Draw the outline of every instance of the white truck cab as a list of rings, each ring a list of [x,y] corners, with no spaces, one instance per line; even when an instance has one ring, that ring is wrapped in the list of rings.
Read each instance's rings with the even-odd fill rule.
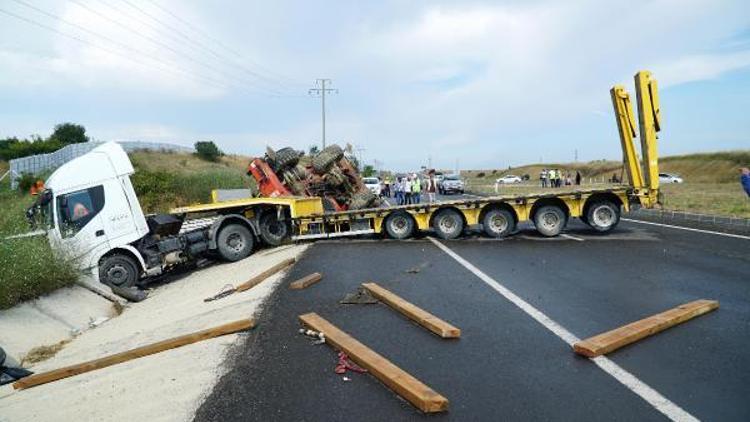
[[[169,267],[198,258],[215,249],[224,260],[236,261],[249,255],[258,236],[257,225],[241,215],[224,215],[207,224],[188,231],[181,231],[184,216],[171,214],[144,216],[130,179],[134,169],[126,153],[119,144],[110,142],[97,147],[90,152],[59,167],[47,180],[45,190],[27,213],[32,224],[43,224],[51,246],[74,260],[80,269],[92,271],[104,283],[114,287],[132,287],[143,277],[159,274]]]

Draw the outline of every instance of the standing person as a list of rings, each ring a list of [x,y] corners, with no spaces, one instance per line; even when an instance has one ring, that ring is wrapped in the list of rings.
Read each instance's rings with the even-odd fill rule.
[[[403,186],[404,196],[404,201],[405,205],[407,205],[411,204],[412,198],[412,188],[411,179],[410,177],[406,177],[402,180],[404,180]]]
[[[554,188],[555,186],[556,180],[555,169],[549,169],[548,171],[549,187],[550,187]]]
[[[563,179],[564,177],[562,172],[560,169],[556,169],[556,185],[559,189],[562,185]]]
[[[427,189],[426,189],[428,197],[428,202],[431,203],[435,202],[435,193],[437,189],[436,182],[434,177],[435,171],[430,169],[427,184]]]
[[[576,185],[580,185],[581,183],[581,176],[580,171],[576,171],[575,183]]]
[[[402,185],[402,179],[399,177],[397,177],[394,184],[394,196],[396,200],[397,205],[404,205],[404,199]]]
[[[418,174],[414,174],[413,176],[412,189],[412,203],[417,204],[419,204],[421,200],[421,192],[422,188],[421,185],[421,181],[417,175]]]
[[[384,181],[384,186],[383,195],[388,198],[390,198],[391,194],[390,193],[390,188],[391,184],[390,179],[389,177],[386,177]]]
[[[741,168],[740,171],[741,175],[740,178],[741,184],[744,190],[749,197],[750,197],[750,169],[746,168]]]
[[[572,180],[570,172],[567,172],[566,175],[565,181],[565,185],[568,186],[572,185]]]
[[[542,188],[546,188],[547,186],[547,179],[548,173],[547,169],[543,169],[540,173],[540,177],[541,185]]]

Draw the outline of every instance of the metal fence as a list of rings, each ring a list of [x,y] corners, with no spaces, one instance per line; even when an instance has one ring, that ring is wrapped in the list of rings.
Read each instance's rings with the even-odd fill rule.
[[[10,170],[9,172],[12,190],[17,187],[17,180],[24,174],[38,174],[42,172],[56,168],[71,160],[87,153],[96,147],[104,143],[101,142],[88,142],[68,145],[54,152],[46,154],[42,154],[10,160]],[[163,151],[176,152],[194,152],[194,148],[172,144],[147,142],[122,141],[118,143],[128,152],[139,150]]]
[[[683,222],[694,222],[743,229],[750,230],[750,218],[729,216],[694,213],[664,209],[650,209],[640,208],[635,210],[631,211],[631,215],[638,216],[653,217],[664,221]]]

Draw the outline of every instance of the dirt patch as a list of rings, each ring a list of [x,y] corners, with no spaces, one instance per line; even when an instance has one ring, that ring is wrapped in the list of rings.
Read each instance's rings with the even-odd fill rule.
[[[31,349],[21,361],[21,366],[25,367],[40,362],[44,361],[56,355],[66,345],[73,339],[66,339],[53,345],[45,346],[41,346]]]

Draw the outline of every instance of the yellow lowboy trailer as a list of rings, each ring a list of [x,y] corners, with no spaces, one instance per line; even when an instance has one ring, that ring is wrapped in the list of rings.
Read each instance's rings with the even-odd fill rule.
[[[413,236],[419,231],[432,230],[441,238],[452,239],[463,234],[465,229],[471,226],[481,226],[485,234],[492,237],[502,237],[512,234],[519,223],[530,221],[543,236],[556,236],[562,231],[570,218],[578,218],[596,231],[605,232],[612,230],[618,224],[621,212],[627,212],[632,205],[650,208],[657,204],[659,183],[658,176],[657,133],[661,126],[661,120],[656,82],[646,70],[635,74],[641,146],[645,162],[640,161],[634,142],[636,135],[636,123],[630,96],[622,86],[615,86],[610,91],[613,103],[629,185],[618,185],[600,189],[563,190],[539,194],[483,197],[451,201],[338,212],[325,212],[320,198],[281,197],[271,198],[250,198],[196,205],[174,209],[173,213],[184,215],[188,221],[193,217],[212,214],[237,222],[245,222],[266,244],[277,244],[289,237],[299,240],[386,233],[392,238],[403,239]]]

